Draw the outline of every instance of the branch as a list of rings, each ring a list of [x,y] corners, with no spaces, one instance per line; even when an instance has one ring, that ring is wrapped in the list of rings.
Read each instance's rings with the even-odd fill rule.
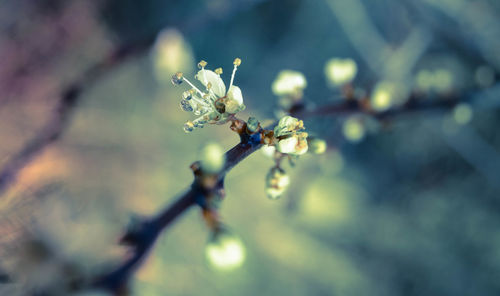
[[[127,231],[120,241],[127,243],[132,246],[132,255],[115,269],[107,273],[98,276],[90,283],[89,288],[106,290],[118,295],[125,293],[129,279],[138,268],[161,233],[165,229],[193,205],[202,205],[204,198],[211,193],[197,183],[196,177],[191,186],[169,206],[153,217],[140,222],[139,226]],[[291,109],[290,114],[301,119],[317,116],[322,116],[359,113],[365,113],[381,120],[389,117],[412,112],[430,110],[447,110],[461,102],[470,101],[481,96],[476,94],[449,97],[446,99],[440,99],[428,100],[413,96],[402,106],[383,112],[376,113],[366,108],[361,100],[348,100],[308,110],[302,105],[297,105]],[[241,142],[225,153],[226,163],[223,169],[217,176],[217,183],[223,184],[225,175],[235,166],[248,156],[262,147],[260,139],[255,139],[243,133]],[[266,129],[274,127],[278,122],[269,125]],[[212,189],[221,189],[217,187]]]
[[[9,159],[0,172],[0,196],[4,194],[14,182],[20,171],[38,155],[49,145],[59,139],[66,129],[79,102],[83,92],[91,86],[100,78],[109,72],[132,56],[142,53],[150,47],[155,38],[150,38],[140,42],[121,46],[90,68],[74,82],[61,91],[59,101],[55,110],[48,122],[35,137],[30,140],[15,154]]]
[[[120,266],[106,274],[99,276],[90,283],[91,288],[98,288],[107,290],[117,295],[121,295],[126,292],[128,280],[137,269],[154,244],[160,233],[192,206],[202,201],[208,193],[204,187],[198,184],[196,177],[191,186],[185,193],[180,196],[169,206],[162,211],[156,216],[141,222],[138,226],[131,229],[122,237],[121,242],[132,246],[132,255],[121,264]],[[255,141],[249,137],[242,137],[241,142],[225,153],[226,161],[224,168],[217,176],[217,184],[223,184],[225,175],[236,165],[248,156],[259,149],[262,145],[260,141]]]

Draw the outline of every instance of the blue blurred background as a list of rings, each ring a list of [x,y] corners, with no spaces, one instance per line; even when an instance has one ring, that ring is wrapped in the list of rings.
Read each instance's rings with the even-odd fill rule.
[[[128,59],[86,89],[62,138],[34,158],[0,200],[0,268],[17,281],[0,284],[1,295],[26,295],[27,291],[50,286],[55,295],[68,295],[62,287],[68,264],[81,273],[89,274],[118,262],[126,251],[115,244],[132,214],[149,215],[163,208],[188,186],[193,178],[189,168],[206,142],[217,142],[227,151],[239,141],[227,126],[209,126],[186,135],[181,128],[191,115],[178,108],[183,88],[174,88],[169,79],[177,70],[192,78],[199,60],[207,60],[209,68],[224,67],[223,79],[228,81],[234,57],[242,58],[235,82],[242,90],[246,108],[241,117],[255,116],[264,123],[275,118],[279,105],[270,85],[282,69],[300,70],[308,80],[303,102],[312,107],[342,101],[342,88],[330,85],[324,69],[330,58],[350,58],[357,63],[357,74],[352,84],[356,93],[369,96],[382,81],[397,86],[404,100],[414,95],[430,102],[459,98],[464,104],[403,114],[380,120],[361,114],[337,114],[304,120],[309,133],[327,140],[329,149],[323,156],[307,155],[296,161],[296,167],[284,166],[292,181],[287,193],[278,201],[267,200],[264,190],[265,175],[274,162],[258,151],[235,168],[226,178],[226,197],[220,210],[224,221],[245,243],[246,261],[238,270],[222,271],[208,265],[203,255],[208,233],[198,210],[192,209],[164,233],[132,282],[131,295],[498,295],[500,291],[500,132],[500,84],[500,2],[493,0],[286,0],[280,1],[248,0],[166,1],[4,0],[0,5],[0,167],[33,136],[37,135],[55,111],[60,90],[116,48],[128,44],[152,43],[147,50]],[[33,252],[32,241],[43,242],[45,252]]]

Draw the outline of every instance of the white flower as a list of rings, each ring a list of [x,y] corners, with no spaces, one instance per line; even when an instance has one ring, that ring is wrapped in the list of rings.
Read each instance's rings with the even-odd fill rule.
[[[388,81],[382,81],[377,84],[373,93],[371,97],[371,104],[374,110],[379,111],[385,111],[392,107],[392,106],[396,100],[395,96],[397,95],[397,88],[396,84]]]
[[[282,140],[279,141],[277,145],[277,150],[281,152],[282,153],[286,153],[286,154],[290,153],[294,153],[296,149],[296,147],[298,143],[298,138],[293,136],[292,137],[286,138]]]
[[[278,124],[274,129],[274,136],[278,139],[278,143],[276,144],[276,148],[279,152],[288,154],[297,155],[301,155],[305,153],[308,149],[307,138],[308,134],[302,131],[304,127],[303,121],[290,116],[286,116],[281,118]]]
[[[263,145],[265,146],[262,146],[261,150],[264,155],[270,158],[272,158],[274,155],[276,150],[277,149],[273,146]]]
[[[272,84],[272,90],[275,95],[282,96],[289,96],[287,95],[293,96],[302,93],[303,89],[306,89],[307,83],[305,76],[301,72],[290,70],[282,70],[278,75]]]
[[[231,115],[243,110],[244,108],[242,92],[239,87],[233,85],[235,75],[237,68],[241,63],[240,59],[236,58],[233,63],[234,66],[228,90],[226,93],[226,86],[220,76],[222,73],[222,67],[213,71],[205,69],[206,61],[201,61],[198,65],[201,70],[194,77],[201,82],[207,91],[203,92],[196,87],[179,72],[172,76],[172,84],[178,85],[185,81],[192,89],[183,93],[183,97],[180,104],[182,109],[189,112],[192,112],[199,117],[192,121],[188,121],[184,126],[185,132],[190,132],[197,127],[201,128],[207,123],[225,123]]]
[[[441,68],[434,71],[428,70],[420,70],[417,74],[415,80],[417,88],[422,91],[434,91],[440,93],[446,93],[451,91],[453,87],[454,82],[454,78],[452,73],[448,69]]]
[[[266,177],[266,186],[265,190],[267,195],[269,199],[278,199],[285,191],[290,184],[290,180],[289,176],[284,172],[286,171],[276,167],[271,168]]]
[[[315,154],[322,154],[326,151],[327,147],[327,144],[325,140],[318,138],[310,138],[308,142],[309,150],[311,152]]]
[[[343,129],[343,133],[346,139],[351,142],[356,143],[361,141],[365,136],[366,130],[365,132],[365,127],[361,121],[357,116],[351,116],[344,121],[342,129]]]
[[[296,118],[287,115],[281,118],[278,124],[274,129],[274,134],[277,138],[278,137],[291,134],[297,130],[302,129],[304,128],[303,123],[303,121],[299,120]]]
[[[238,268],[244,263],[246,255],[245,247],[241,240],[236,236],[225,230],[215,233],[206,245],[205,254],[209,264],[216,269],[225,270],[230,270]]]
[[[357,73],[357,66],[354,60],[347,58],[348,59],[332,58],[326,63],[325,68],[325,74],[329,83],[335,86],[343,85],[352,81],[355,77]]]
[[[404,104],[409,97],[409,88],[401,81],[397,81],[385,80],[377,83],[371,96],[371,106],[375,111],[382,112],[399,105]]]

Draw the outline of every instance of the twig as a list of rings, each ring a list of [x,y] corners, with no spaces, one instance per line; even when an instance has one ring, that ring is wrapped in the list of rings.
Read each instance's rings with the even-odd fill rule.
[[[125,293],[129,279],[145,258],[160,234],[165,229],[192,206],[196,204],[210,193],[206,191],[196,183],[196,178],[190,188],[175,200],[172,204],[150,219],[144,220],[139,227],[132,231],[128,230],[121,240],[131,242],[132,250],[132,255],[119,266],[110,272],[100,275],[90,283],[90,288],[97,288],[104,289],[118,295]],[[366,113],[379,119],[383,119],[405,113],[429,110],[447,110],[460,102],[473,100],[477,96],[473,94],[462,97],[457,96],[443,100],[436,99],[431,101],[423,100],[413,97],[404,105],[388,111],[377,113],[365,109],[360,101],[354,100],[349,100],[308,110],[301,106],[292,109],[291,115],[304,119],[315,116],[337,115],[347,113]],[[226,163],[222,171],[218,176],[218,182],[223,183],[225,175],[236,165],[249,155],[261,148],[262,144],[254,142],[249,138],[242,137],[241,142],[225,153]],[[265,128],[272,128],[276,122]]]
[[[126,292],[128,280],[144,259],[154,244],[160,233],[192,206],[205,197],[207,193],[204,188],[197,183],[195,179],[190,188],[170,205],[153,218],[142,221],[139,226],[134,229],[130,230],[122,237],[121,241],[131,245],[133,254],[118,267],[110,272],[99,276],[90,283],[91,288],[98,288],[107,290],[117,295],[121,295]],[[242,138],[241,142],[225,153],[226,161],[224,168],[218,175],[218,183],[222,184],[225,176],[232,168],[249,155],[259,149],[263,145],[253,141],[249,138]]]

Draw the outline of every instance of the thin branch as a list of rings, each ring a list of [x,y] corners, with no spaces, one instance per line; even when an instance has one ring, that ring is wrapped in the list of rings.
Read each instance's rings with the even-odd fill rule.
[[[119,266],[110,272],[99,276],[91,282],[90,287],[104,289],[118,295],[125,293],[129,279],[138,268],[161,233],[165,229],[192,206],[197,204],[210,193],[200,186],[195,179],[190,188],[175,200],[172,204],[150,219],[143,220],[140,226],[134,230],[128,230],[121,241],[128,241],[132,247],[132,255]],[[448,110],[460,102],[471,101],[480,96],[480,92],[462,97],[457,96],[442,100],[435,99],[431,101],[419,99],[413,96],[405,105],[383,112],[375,113],[364,108],[362,103],[357,100],[348,100],[308,110],[301,106],[295,108],[291,111],[291,115],[303,119],[316,116],[321,116],[358,113],[366,113],[376,118],[381,119],[411,112],[431,110]],[[235,166],[249,155],[261,148],[262,144],[243,136],[241,142],[225,153],[226,163],[222,171],[218,176],[218,182],[223,183],[225,175]],[[276,122],[265,128],[272,128]]]
[[[175,200],[171,205],[166,208],[157,215],[149,220],[142,221],[139,226],[129,231],[122,237],[121,241],[132,245],[132,254],[120,266],[108,273],[97,277],[91,284],[91,287],[96,288],[104,289],[117,295],[121,295],[126,292],[128,280],[137,269],[145,258],[156,241],[160,233],[192,206],[196,204],[208,194],[203,187],[199,185],[195,179],[189,189]],[[218,183],[222,184],[225,176],[232,168],[248,156],[260,148],[262,144],[254,142],[249,138],[242,138],[241,142],[225,153],[226,161],[224,168],[217,176]]]

